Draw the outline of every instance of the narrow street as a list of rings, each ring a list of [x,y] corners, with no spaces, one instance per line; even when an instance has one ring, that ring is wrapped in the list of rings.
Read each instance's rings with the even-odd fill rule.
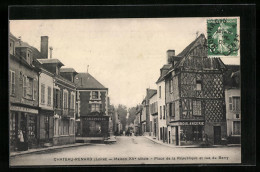
[[[60,149],[43,152],[34,153],[12,157],[10,157],[10,165],[13,166],[40,165],[87,165],[110,164],[161,164],[204,163],[202,164],[211,163],[240,163],[241,159],[241,147],[227,147],[205,148],[173,148],[156,143],[142,136],[137,137],[135,136],[129,137],[125,136],[121,136],[117,138],[117,142],[112,144],[94,144],[83,146]]]

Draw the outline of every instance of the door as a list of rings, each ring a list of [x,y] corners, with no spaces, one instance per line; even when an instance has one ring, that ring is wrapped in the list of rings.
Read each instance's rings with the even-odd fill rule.
[[[169,139],[169,144],[171,144],[171,132],[169,130],[169,136],[168,141]]]
[[[220,144],[221,142],[221,127],[219,126],[214,126],[214,144]]]
[[[176,145],[179,145],[179,135],[178,126],[176,126]]]

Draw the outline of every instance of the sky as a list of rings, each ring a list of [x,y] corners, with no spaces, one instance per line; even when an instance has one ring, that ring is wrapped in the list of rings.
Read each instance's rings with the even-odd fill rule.
[[[78,72],[87,72],[88,65],[88,72],[107,88],[109,89],[109,94],[112,104],[116,105],[121,104],[125,105],[130,108],[142,102],[146,92],[146,88],[157,89],[156,82],[160,74],[160,69],[166,62],[166,51],[174,48],[176,55],[179,53],[189,44],[196,39],[196,32],[206,34],[206,18],[141,18],[139,19],[93,19],[61,20],[10,20],[9,28],[11,33],[17,37],[21,36],[21,40],[40,50],[40,36],[49,36],[49,46],[53,46],[52,58],[57,58],[67,67],[73,68]],[[221,58],[225,64],[240,64],[240,57],[236,57],[228,58]]]

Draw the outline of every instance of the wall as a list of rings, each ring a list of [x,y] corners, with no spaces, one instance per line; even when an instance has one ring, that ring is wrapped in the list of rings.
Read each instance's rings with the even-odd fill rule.
[[[162,114],[163,112],[163,107],[165,104],[165,81],[160,81],[162,82],[157,83],[157,88],[158,92],[157,93],[158,109],[158,130],[157,139],[161,138],[160,137],[160,132],[159,132],[161,127],[167,127],[166,123],[166,119],[163,119],[163,116],[161,120],[160,118],[160,106],[162,106]],[[159,97],[159,86],[161,86],[161,97]]]

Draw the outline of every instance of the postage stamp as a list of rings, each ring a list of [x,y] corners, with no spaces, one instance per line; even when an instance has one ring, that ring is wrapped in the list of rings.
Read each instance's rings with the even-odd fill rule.
[[[207,42],[208,50],[208,55],[211,56],[237,56],[240,45],[239,43],[238,24],[237,18],[224,18],[220,19],[208,19],[207,22],[207,26],[208,44]]]

